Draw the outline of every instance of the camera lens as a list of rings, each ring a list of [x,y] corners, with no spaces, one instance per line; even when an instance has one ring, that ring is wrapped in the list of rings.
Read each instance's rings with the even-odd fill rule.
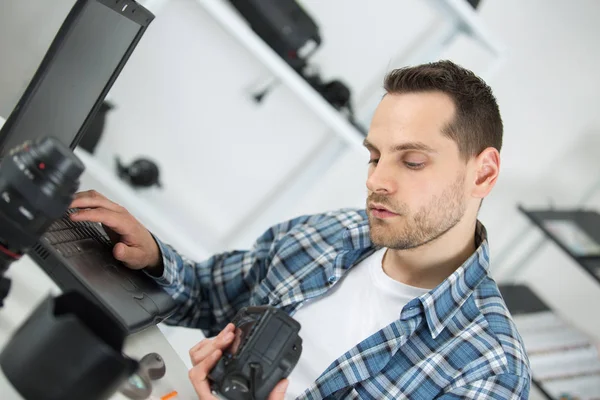
[[[69,148],[55,138],[45,137],[32,142],[26,142],[10,151],[0,163],[0,245],[13,254],[18,255],[23,253],[38,240],[52,222],[63,215],[79,185],[79,177],[84,169],[84,165],[72,152]]]
[[[80,160],[73,155],[69,148],[50,138],[44,138],[30,148],[30,151],[21,153],[24,163],[40,178],[40,183],[45,190],[43,190],[49,197],[68,197],[70,203],[70,197],[77,188],[79,175],[83,172],[84,167]]]

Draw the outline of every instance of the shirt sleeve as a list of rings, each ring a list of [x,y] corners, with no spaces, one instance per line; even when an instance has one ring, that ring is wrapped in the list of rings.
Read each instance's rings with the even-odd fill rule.
[[[530,381],[527,377],[520,376],[513,374],[500,374],[488,378],[475,381],[466,385],[455,388],[446,393],[437,399],[444,400],[465,399],[478,400],[525,400],[529,399]]]
[[[275,246],[279,240],[295,227],[311,224],[318,220],[320,215],[298,217],[272,227],[259,237],[249,250],[236,250],[217,254],[201,262],[192,261],[155,236],[162,258],[164,268],[162,276],[156,277],[148,274],[171,295],[178,305],[176,311],[164,322],[169,325],[175,325],[202,329],[207,337],[217,333],[229,322],[241,308],[248,305],[252,291],[265,277],[272,260]]]

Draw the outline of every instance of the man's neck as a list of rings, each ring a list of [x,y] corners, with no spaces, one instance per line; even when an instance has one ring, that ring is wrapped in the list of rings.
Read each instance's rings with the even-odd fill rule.
[[[386,274],[392,278],[407,285],[428,289],[433,289],[449,276],[457,269],[476,251],[475,240],[476,220],[468,221],[463,220],[439,238],[419,247],[407,250],[400,250],[388,249],[383,260],[383,268]]]

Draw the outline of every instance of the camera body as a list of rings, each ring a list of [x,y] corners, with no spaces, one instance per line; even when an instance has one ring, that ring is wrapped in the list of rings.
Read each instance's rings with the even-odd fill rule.
[[[208,377],[212,389],[217,395],[230,400],[253,400],[266,399],[279,381],[289,376],[299,359],[302,351],[302,340],[298,334],[301,328],[300,324],[282,310],[267,306],[257,306],[242,308],[232,322],[235,326],[235,338],[230,347],[224,351],[222,357],[210,373]]]

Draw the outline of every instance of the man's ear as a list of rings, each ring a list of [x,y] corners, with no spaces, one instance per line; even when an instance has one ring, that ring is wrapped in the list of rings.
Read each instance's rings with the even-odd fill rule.
[[[497,149],[490,147],[482,151],[474,160],[475,173],[474,180],[474,187],[472,191],[472,195],[473,197],[482,199],[487,196],[496,183],[499,174],[500,162],[500,155]]]

